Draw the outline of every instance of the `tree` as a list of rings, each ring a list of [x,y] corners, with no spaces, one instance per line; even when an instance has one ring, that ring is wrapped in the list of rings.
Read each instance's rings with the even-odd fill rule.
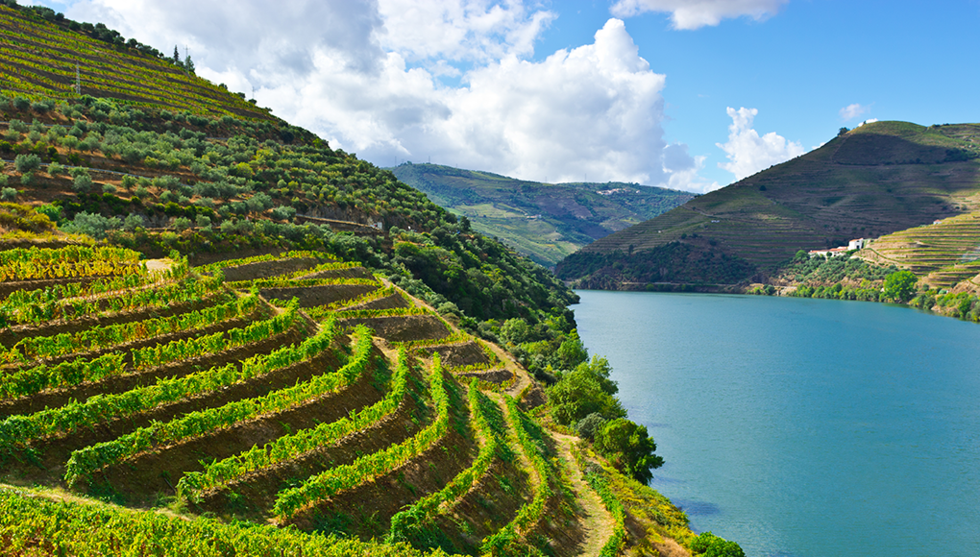
[[[607,419],[613,419],[625,417],[626,413],[619,402],[609,393],[605,391],[600,383],[592,373],[586,369],[577,368],[572,371],[564,374],[559,382],[547,389],[547,394],[552,416],[558,422],[565,425],[573,424],[591,414],[595,413]]]
[[[25,174],[38,169],[41,164],[41,159],[35,154],[20,154],[15,159],[15,167],[17,171]]]
[[[663,459],[655,454],[656,445],[653,439],[649,436],[647,428],[624,418],[618,418],[609,422],[595,434],[595,449],[607,458],[618,468],[644,484],[648,483],[652,478],[651,469],[658,468],[663,465]]]
[[[175,64],[180,64],[180,59],[178,47],[175,44],[173,56],[173,60]]]
[[[915,274],[907,270],[901,270],[889,274],[885,279],[883,287],[883,295],[888,298],[904,303],[906,303],[915,295],[918,279]]]
[[[842,136],[846,134],[849,130],[847,127],[841,127],[839,130],[838,136]]]

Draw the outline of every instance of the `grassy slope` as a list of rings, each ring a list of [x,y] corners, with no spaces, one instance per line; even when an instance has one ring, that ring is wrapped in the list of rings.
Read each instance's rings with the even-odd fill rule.
[[[787,260],[798,250],[839,246],[851,238],[868,237],[872,238],[980,209],[980,165],[975,157],[980,153],[980,125],[953,125],[925,127],[903,122],[878,122],[859,127],[807,154],[700,197],[661,216],[595,242],[583,251],[592,254],[652,250],[675,241],[697,245],[692,235],[712,242],[698,249],[735,255],[763,271],[770,270]]]
[[[564,257],[597,239],[654,217],[692,198],[694,194],[661,188],[622,183],[585,183],[549,184],[519,180],[486,172],[463,170],[439,165],[405,163],[391,170],[399,179],[423,191],[436,203],[470,219],[475,229],[485,234],[498,237],[517,247],[519,251],[541,264],[552,265]],[[619,190],[606,196],[596,192]]]

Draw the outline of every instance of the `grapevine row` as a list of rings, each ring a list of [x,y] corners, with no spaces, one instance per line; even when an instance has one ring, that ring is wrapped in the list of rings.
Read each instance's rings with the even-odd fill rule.
[[[319,375],[295,386],[275,391],[261,397],[236,401],[221,406],[193,412],[165,423],[156,422],[111,441],[95,444],[73,452],[67,464],[65,479],[70,486],[104,466],[121,461],[138,453],[163,444],[168,444],[209,433],[261,415],[279,413],[353,383],[369,367],[371,348],[370,332],[363,328],[355,333],[355,349],[353,358],[336,373]],[[314,357],[328,348],[336,337],[336,329],[330,327],[297,347],[291,346],[266,355],[256,356],[246,361],[239,375],[242,380],[264,374]],[[228,374],[236,374],[231,369]]]
[[[609,486],[607,478],[601,474],[594,472],[587,473],[585,478],[594,491],[598,494],[603,504],[613,517],[614,521],[613,533],[601,549],[599,555],[601,557],[614,557],[618,555],[626,541],[625,518],[625,512],[622,504]]]
[[[377,280],[364,278],[330,278],[308,279],[291,279],[283,277],[274,277],[273,278],[239,281],[226,283],[232,288],[245,288],[250,286],[262,289],[267,288],[303,288],[321,286],[358,285],[370,285],[377,286]]]
[[[545,505],[552,494],[552,490],[549,480],[548,464],[541,453],[541,450],[531,437],[523,422],[524,418],[521,413],[515,398],[505,397],[509,416],[508,422],[515,434],[523,451],[531,462],[533,468],[540,479],[531,502],[522,506],[517,515],[511,522],[492,535],[484,539],[481,550],[492,555],[498,555],[505,552],[506,548],[515,543],[519,532],[523,532],[538,521],[543,516]]]
[[[283,332],[292,326],[298,311],[298,304],[293,300],[284,312],[269,319],[253,323],[245,327],[187,339],[181,339],[158,345],[134,349],[129,352],[114,352],[90,359],[78,358],[52,365],[42,364],[20,369],[0,376],[0,400],[33,395],[46,389],[74,386],[86,381],[99,381],[109,376],[126,374],[132,368],[139,370],[187,359],[209,353],[215,353],[264,339]]]
[[[344,490],[352,488],[392,471],[431,447],[445,435],[449,426],[449,395],[446,389],[444,372],[437,356],[433,362],[430,378],[431,395],[437,410],[437,415],[434,422],[406,441],[383,450],[359,458],[350,464],[338,466],[305,480],[299,487],[287,489],[279,492],[272,511],[282,519],[289,519],[303,508],[327,499]]]
[[[505,444],[490,425],[485,408],[493,403],[471,384],[468,395],[473,427],[477,435],[486,440],[471,466],[457,475],[442,490],[426,495],[407,509],[392,516],[388,542],[408,541],[418,528],[445,503],[455,501],[469,491],[479,479],[485,475]]]
[[[406,350],[400,350],[398,364],[392,378],[390,390],[382,400],[359,411],[352,411],[349,416],[286,436],[281,437],[261,447],[254,447],[248,451],[205,466],[205,470],[201,472],[189,472],[183,476],[177,485],[178,495],[194,499],[202,492],[216,488],[236,480],[254,471],[269,467],[284,461],[294,459],[317,448],[331,445],[343,438],[377,423],[394,412],[402,403],[405,396],[410,367]]]
[[[357,319],[383,317],[399,317],[406,316],[427,315],[432,312],[426,308],[420,307],[404,307],[400,308],[376,309],[366,309],[344,310],[334,312],[338,319]]]
[[[236,259],[224,260],[198,267],[201,272],[212,273],[224,268],[240,266],[253,263],[271,261],[300,258],[307,258],[328,259],[330,258],[321,252],[309,251],[291,251],[283,255],[277,255],[269,254]]]
[[[178,283],[165,285],[159,288],[139,288],[133,287],[114,295],[90,299],[84,298],[94,290],[79,283],[72,283],[31,291],[20,290],[13,293],[0,304],[0,323],[37,325],[57,319],[75,319],[85,316],[106,314],[138,309],[166,307],[176,304],[201,301],[220,288],[221,280],[209,277],[190,277]],[[139,278],[124,281],[121,277],[108,282],[115,282],[116,287],[132,284],[138,286],[144,281]],[[101,280],[99,288],[107,287]]]
[[[296,557],[314,555],[332,556],[353,555],[369,555],[379,557],[421,557],[426,554],[405,544],[393,545],[304,533],[294,529],[281,529],[274,526],[243,523],[227,524],[217,520],[199,517],[190,519],[161,513],[130,510],[108,505],[48,500],[28,492],[0,489],[0,537],[3,541],[3,552],[10,555],[160,555],[167,556],[190,555],[205,556],[228,555],[283,556]]]
[[[0,353],[0,362],[27,362],[44,358],[58,357],[84,350],[97,350],[119,345],[131,341],[206,327],[216,323],[250,314],[258,306],[259,300],[257,292],[253,292],[246,296],[223,304],[172,316],[125,323],[118,323],[105,326],[97,326],[75,333],[61,333],[56,335],[24,338],[15,344],[10,350]]]
[[[130,416],[166,404],[237,383],[312,356],[307,352],[328,346],[335,335],[335,328],[325,329],[321,334],[304,342],[299,348],[291,345],[266,355],[258,355],[245,361],[240,369],[234,364],[213,367],[203,371],[181,377],[161,379],[153,385],[141,387],[122,393],[92,396],[83,402],[75,401],[57,408],[47,409],[28,415],[14,415],[0,422],[0,446],[11,448],[35,440],[61,433],[70,433],[84,427],[90,427],[116,418]]]

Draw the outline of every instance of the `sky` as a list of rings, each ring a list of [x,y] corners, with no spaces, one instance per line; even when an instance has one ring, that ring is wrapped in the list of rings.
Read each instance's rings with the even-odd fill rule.
[[[193,58],[198,75],[240,91],[288,122],[307,128],[337,147],[385,168],[407,161],[435,163],[538,181],[625,181],[705,193],[821,146],[842,128],[876,120],[903,120],[925,125],[979,121],[980,70],[974,38],[980,28],[980,0],[888,1],[866,0],[425,0],[235,0],[20,0],[21,4],[41,3],[80,21],[100,22],[170,55],[176,45]]]

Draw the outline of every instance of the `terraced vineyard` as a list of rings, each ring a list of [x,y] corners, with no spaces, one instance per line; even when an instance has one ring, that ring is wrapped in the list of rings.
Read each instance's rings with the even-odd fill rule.
[[[858,255],[862,258],[907,269],[922,277],[924,282],[935,288],[953,289],[962,283],[963,290],[975,290],[980,287],[980,280],[975,279],[980,272],[980,213],[969,213],[940,221],[930,225],[919,226],[884,236],[876,240]]]
[[[0,88],[37,97],[68,99],[78,97],[75,88],[78,82],[82,94],[173,110],[186,110],[197,114],[232,115],[245,118],[272,119],[268,110],[259,108],[242,98],[228,94],[227,90],[195,76],[169,62],[119,46],[114,46],[68,29],[52,25],[31,9],[15,8],[0,4],[0,46],[5,54],[0,61]]]
[[[566,436],[558,439],[528,413],[542,392],[526,371],[501,349],[464,333],[415,298],[361,267],[309,251],[222,261],[193,269],[178,257],[149,264],[125,249],[65,247],[0,250],[0,273],[9,292],[0,309],[9,324],[0,331],[0,455],[6,487],[0,488],[0,540],[16,554],[55,554],[140,547],[135,555],[188,551],[198,554],[232,551],[276,555],[321,551],[407,554],[435,549],[472,554],[584,554],[599,547],[606,556],[646,540],[625,533],[623,506],[608,485],[618,474],[571,457]],[[27,492],[28,485],[68,489],[83,497],[71,505],[46,500],[50,491]],[[602,503],[585,512],[580,501],[592,488],[580,480],[583,466],[592,466],[589,482],[598,487]],[[112,524],[112,538],[98,538],[90,528],[62,530],[75,520]],[[678,513],[658,531],[683,538],[686,520]],[[180,519],[149,511],[165,507],[186,515]],[[95,502],[98,498],[139,510],[129,511]],[[38,272],[41,265],[55,261],[57,273]]]

